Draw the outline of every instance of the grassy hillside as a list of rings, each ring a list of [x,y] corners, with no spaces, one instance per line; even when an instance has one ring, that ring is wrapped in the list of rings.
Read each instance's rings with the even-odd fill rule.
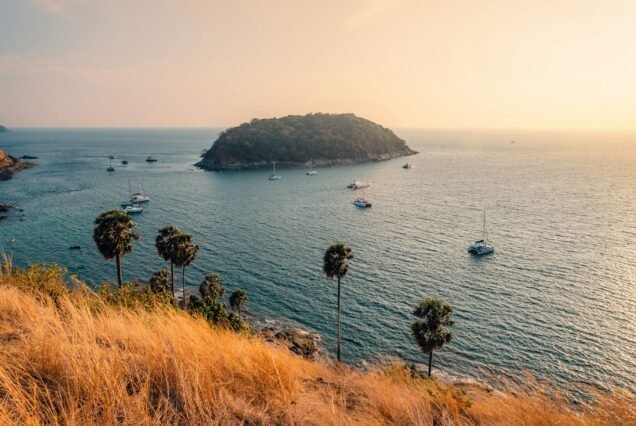
[[[205,154],[203,159],[199,165],[205,168],[221,168],[239,164],[242,168],[260,166],[275,161],[282,165],[300,165],[313,159],[318,165],[329,165],[345,160],[350,163],[386,159],[399,156],[415,154],[402,139],[396,136],[392,131],[366,119],[358,117],[353,114],[309,114],[304,116],[293,115],[281,118],[263,119],[255,119],[224,131]]]
[[[5,265],[0,276],[0,424],[182,424],[277,424],[512,425],[627,425],[636,422],[634,395],[618,393],[612,395],[598,394],[589,406],[574,409],[558,399],[548,397],[540,389],[491,392],[478,388],[463,389],[412,376],[401,366],[383,367],[370,372],[360,372],[344,366],[318,364],[303,359],[284,349],[270,346],[256,338],[213,327],[205,321],[163,303],[121,303],[124,299],[93,292],[76,281],[73,290],[66,290],[62,270],[34,266],[30,270],[16,271]]]

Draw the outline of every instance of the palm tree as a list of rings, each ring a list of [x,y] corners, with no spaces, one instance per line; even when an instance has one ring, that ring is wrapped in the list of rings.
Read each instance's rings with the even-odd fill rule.
[[[132,231],[136,227],[136,223],[132,220],[128,214],[120,210],[112,210],[103,213],[95,219],[95,225],[93,237],[98,249],[105,259],[109,260],[115,258],[117,273],[118,287],[122,288],[121,257],[132,251],[132,241],[140,239],[140,236]]]
[[[230,306],[233,311],[238,311],[239,318],[241,315],[241,309],[245,304],[247,300],[247,293],[242,289],[234,291],[231,295],[229,300]]]
[[[159,294],[161,293],[166,294],[171,290],[170,281],[170,272],[166,269],[161,269],[160,271],[154,272],[148,283],[148,286],[153,293]]]
[[[180,229],[175,226],[171,225],[159,230],[158,234],[155,240],[155,244],[158,253],[165,261],[170,262],[170,279],[172,296],[174,297],[174,266],[176,255],[175,238],[182,233]]]
[[[349,265],[346,261],[352,259],[351,249],[342,242],[339,242],[331,245],[325,252],[323,260],[323,271],[329,279],[337,278],[338,287],[337,294],[337,321],[338,325],[337,336],[337,359],[340,363],[341,357],[341,344],[340,333],[341,335],[340,308],[341,280],[347,274]]]
[[[182,278],[183,300],[183,304],[186,305],[185,286],[185,270],[195,259],[200,248],[192,242],[192,234],[181,233],[174,238],[175,255],[174,262],[175,266],[182,268]]]
[[[450,342],[453,337],[449,328],[455,323],[451,318],[452,310],[452,306],[439,299],[428,298],[421,301],[412,314],[421,319],[413,321],[411,328],[412,335],[423,353],[429,354],[428,371],[428,376],[431,376],[433,352],[436,349],[440,349],[446,343]]]
[[[216,300],[224,297],[224,290],[222,282],[218,274],[215,273],[206,275],[203,281],[199,287],[199,291],[202,297],[216,304]]]

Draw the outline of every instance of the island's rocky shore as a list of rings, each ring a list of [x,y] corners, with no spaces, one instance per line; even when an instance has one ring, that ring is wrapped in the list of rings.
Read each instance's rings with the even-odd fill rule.
[[[26,162],[19,159],[8,154],[4,151],[0,149],[0,181],[5,180],[11,179],[14,174],[22,170],[28,169],[36,166],[34,163]]]
[[[313,167],[318,168],[349,165],[373,162],[385,161],[396,158],[413,155],[419,153],[410,149],[406,149],[401,151],[378,155],[374,154],[359,158],[331,159],[315,159],[302,162],[294,162],[276,161],[276,168],[295,168],[306,167],[311,163]],[[264,160],[258,161],[236,161],[232,160],[220,161],[204,158],[194,165],[208,171],[236,171],[253,169],[270,168],[272,167],[273,162]]]

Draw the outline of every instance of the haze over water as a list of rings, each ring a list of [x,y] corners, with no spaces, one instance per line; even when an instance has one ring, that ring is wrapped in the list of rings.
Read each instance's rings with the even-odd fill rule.
[[[287,319],[319,333],[330,351],[335,345],[336,287],[321,272],[322,253],[329,244],[340,239],[351,245],[355,258],[343,285],[343,356],[348,361],[395,354],[416,363],[424,360],[409,335],[410,311],[421,297],[438,296],[453,304],[456,313],[455,340],[435,355],[435,365],[454,374],[483,377],[488,370],[503,373],[526,368],[538,377],[560,381],[636,387],[636,153],[636,137],[625,135],[514,132],[397,130],[397,134],[421,154],[406,159],[319,170],[319,176],[308,177],[302,169],[279,170],[282,181],[267,181],[270,170],[224,173],[202,172],[193,166],[203,149],[209,148],[220,129],[164,130],[19,130],[0,136],[0,146],[14,155],[36,155],[39,167],[19,173],[11,181],[0,183],[0,202],[18,203],[25,211],[0,222],[0,247],[10,253],[18,266],[40,261],[59,263],[92,284],[115,279],[114,264],[103,260],[92,242],[93,219],[102,211],[118,207],[128,194],[128,178],[141,180],[152,200],[136,219],[142,238],[123,260],[124,279],[147,279],[153,271],[166,266],[153,248],[157,229],[172,223],[193,234],[202,251],[187,273],[190,286],[197,286],[206,272],[219,272],[229,291],[242,287],[249,293],[248,311],[255,317]],[[466,245],[481,237],[482,211],[486,208],[489,236],[497,251],[494,255],[477,259],[466,253]],[[360,175],[373,182],[368,194],[374,208],[360,211],[351,204],[356,195],[344,186]],[[106,173],[109,153],[116,156],[114,173]],[[154,165],[143,161],[150,154],[160,160]],[[410,171],[400,168],[406,160],[415,166]],[[81,251],[67,250],[70,244],[81,244]],[[119,163],[122,155],[130,161],[126,167]]]

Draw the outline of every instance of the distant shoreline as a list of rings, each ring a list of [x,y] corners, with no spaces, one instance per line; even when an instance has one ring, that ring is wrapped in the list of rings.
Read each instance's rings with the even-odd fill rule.
[[[335,159],[318,159],[299,162],[283,161],[276,161],[275,163],[277,168],[296,168],[309,167],[320,168],[360,164],[375,162],[386,161],[397,158],[419,154],[418,152],[410,149],[393,153],[377,155],[371,155],[365,158],[349,159],[351,158]],[[208,171],[238,171],[245,170],[269,168],[273,166],[274,161],[265,160],[253,161],[236,161],[223,163],[206,158],[203,159],[194,165]]]

